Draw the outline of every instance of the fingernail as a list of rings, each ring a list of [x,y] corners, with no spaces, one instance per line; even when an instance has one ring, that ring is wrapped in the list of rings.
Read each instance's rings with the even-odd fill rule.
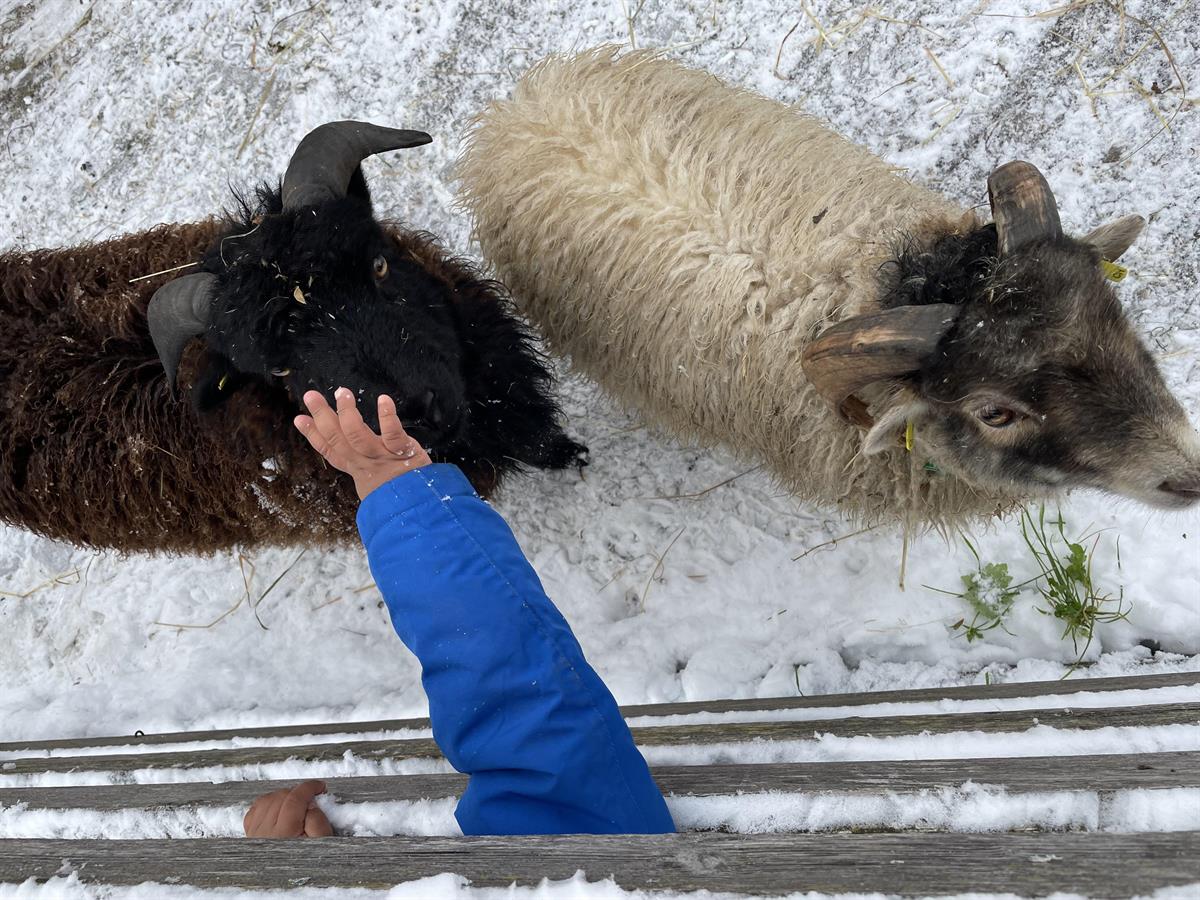
[[[336,390],[335,395],[339,397],[349,398],[353,399],[353,394],[348,388],[344,387],[340,387]]]

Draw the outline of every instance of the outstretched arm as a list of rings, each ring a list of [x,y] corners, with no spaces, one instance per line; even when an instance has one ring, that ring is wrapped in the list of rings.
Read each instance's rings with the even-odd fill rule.
[[[609,691],[587,662],[566,621],[550,601],[504,520],[478,496],[454,466],[428,465],[428,458],[403,431],[390,400],[380,398],[380,437],[365,427],[349,392],[338,391],[336,414],[315,391],[304,397],[313,417],[298,417],[297,426],[332,465],[353,475],[363,501],[357,518],[371,567],[400,637],[421,662],[434,736],[451,764],[472,777],[455,814],[465,834],[568,833],[649,833],[675,830],[668,811]]]

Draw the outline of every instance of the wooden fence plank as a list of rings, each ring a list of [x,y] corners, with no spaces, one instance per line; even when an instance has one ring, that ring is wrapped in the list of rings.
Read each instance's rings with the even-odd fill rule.
[[[1197,686],[1197,699],[1200,700],[1200,671],[1169,674],[1024,682],[840,694],[758,699],[694,701],[689,702],[626,706],[621,709],[627,718],[642,716],[663,716],[709,712],[766,711],[803,708],[824,708],[892,703],[1005,699],[1066,695],[1078,693]]]
[[[665,794],[707,796],[769,791],[877,793],[882,791],[903,792],[958,787],[969,781],[979,785],[1003,786],[1011,792],[1054,791],[1106,791],[1186,787],[1200,787],[1200,751],[1144,754],[944,760],[842,762],[656,767],[652,773]],[[246,806],[260,794],[296,784],[292,781],[200,782],[151,785],[114,785],[0,790],[0,808],[23,804],[32,809],[91,809],[95,810],[150,809],[208,806]],[[455,775],[370,776],[326,779],[330,794],[347,803],[407,801],[459,796],[466,785],[466,776]]]
[[[642,746],[674,746],[770,740],[811,740],[816,735],[891,737],[916,734],[974,731],[991,733],[1018,732],[1039,725],[1070,729],[1200,723],[1200,703],[1111,708],[1060,709],[983,712],[886,717],[856,717],[806,721],[725,723],[632,728],[635,741]],[[394,741],[367,741],[291,746],[267,746],[191,751],[69,757],[31,757],[0,761],[0,776],[73,771],[124,771],[149,768],[248,765],[296,760],[323,761],[340,760],[348,750],[361,759],[441,758],[440,750],[431,738]]]
[[[810,696],[733,700],[717,700],[626,706],[621,709],[627,718],[701,713],[744,712],[845,707],[888,703],[923,702],[944,700],[1006,699],[1045,696],[1066,696],[1082,692],[1107,692],[1197,685],[1200,701],[1200,671],[1154,675],[1029,682]],[[128,745],[148,745],[206,740],[226,740],[240,738],[280,738],[318,735],[429,728],[427,718],[408,718],[339,723],[323,723],[118,736],[0,742],[0,752],[28,751]]]
[[[612,877],[622,888],[685,891],[702,889],[771,895],[795,891],[862,892],[928,896],[965,892],[1009,892],[1035,897],[1062,890],[1095,898],[1121,898],[1148,894],[1162,887],[1200,884],[1200,832],[1160,834],[1064,833],[1018,834],[901,834],[739,835],[708,833],[644,836],[574,836],[475,838],[335,838],[283,841],[235,839],[102,841],[0,840],[0,882],[21,882],[30,877],[42,880],[73,870],[88,883],[133,884],[150,881],[247,888],[328,887],[381,888],[447,871],[465,876],[477,887],[535,886],[545,878],[566,879],[582,868],[592,880]]]

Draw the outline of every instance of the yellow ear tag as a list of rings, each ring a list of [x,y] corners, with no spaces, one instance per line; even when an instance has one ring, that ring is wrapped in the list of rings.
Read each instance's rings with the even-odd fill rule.
[[[906,451],[911,452],[913,448],[913,441],[915,428],[912,421],[908,421],[906,425],[904,441]]]
[[[1120,282],[1128,275],[1128,268],[1106,259],[1101,259],[1101,265],[1102,271],[1105,277],[1110,280],[1116,282]]]
[[[217,387],[218,390],[224,390],[226,384],[228,380],[228,373],[221,376],[218,382]]]

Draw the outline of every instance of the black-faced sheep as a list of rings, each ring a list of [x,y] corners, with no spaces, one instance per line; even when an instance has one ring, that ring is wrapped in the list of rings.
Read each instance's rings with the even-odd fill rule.
[[[369,419],[378,393],[391,393],[409,430],[440,460],[458,463],[484,495],[521,464],[555,469],[578,462],[583,449],[561,432],[548,369],[501,287],[443,251],[430,236],[376,222],[359,164],[368,154],[425,143],[427,135],[343,121],[322,126],[302,140],[279,189],[262,189],[258,203],[225,220],[159,227],[94,245],[0,255],[0,424],[0,519],[55,539],[128,551],[210,552],[235,545],[335,542],[353,537],[356,505],[350,485],[326,468],[290,425],[303,390],[348,387],[357,392]],[[135,280],[194,261],[191,275]],[[175,388],[176,366],[193,402]]]
[[[989,179],[995,223],[983,224],[963,208],[902,178],[887,163],[790,107],[723,84],[710,75],[649,54],[604,49],[544,60],[521,79],[511,100],[495,102],[478,118],[459,168],[461,196],[484,254],[550,343],[620,400],[670,430],[758,458],[797,496],[840,507],[859,520],[948,524],[988,515],[1024,499],[1070,488],[1099,488],[1168,509],[1200,501],[1200,441],[1125,317],[1101,266],[1127,249],[1144,223],[1132,216],[1076,239],[1063,235],[1051,191],[1032,165],[1012,162]]]

